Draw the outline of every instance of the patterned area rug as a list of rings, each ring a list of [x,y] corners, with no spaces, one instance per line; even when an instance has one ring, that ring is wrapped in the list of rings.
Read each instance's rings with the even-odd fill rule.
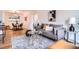
[[[25,35],[21,35],[23,36],[13,37],[11,41],[12,43],[12,48],[15,49],[47,49],[49,45],[52,45],[50,44],[54,43],[54,41],[39,35],[34,35],[30,37],[26,37]]]

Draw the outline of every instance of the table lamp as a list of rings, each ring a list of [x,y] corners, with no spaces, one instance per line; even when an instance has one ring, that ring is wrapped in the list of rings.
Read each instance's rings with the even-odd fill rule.
[[[75,29],[74,24],[77,24],[75,23],[76,21],[75,17],[71,17],[69,21],[70,27],[69,26],[69,31],[73,31],[74,33]]]

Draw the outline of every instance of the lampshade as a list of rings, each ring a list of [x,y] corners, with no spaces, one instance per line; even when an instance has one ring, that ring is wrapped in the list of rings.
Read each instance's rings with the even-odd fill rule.
[[[69,24],[76,24],[76,20],[75,17],[71,17],[69,21]]]
[[[35,23],[38,22],[38,15],[36,13],[34,16],[34,21]]]
[[[36,13],[35,15],[32,16],[34,16],[33,21],[34,25],[37,25],[39,23],[38,16]]]

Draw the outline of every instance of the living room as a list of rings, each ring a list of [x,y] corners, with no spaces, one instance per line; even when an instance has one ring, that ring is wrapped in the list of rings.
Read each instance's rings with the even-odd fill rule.
[[[77,10],[1,10],[0,13],[1,18],[0,16],[1,23],[0,24],[3,25],[4,25],[4,29],[5,33],[4,36],[5,34],[4,39],[2,34],[2,39],[1,39],[2,41],[0,49],[1,48],[5,48],[6,50],[6,48],[10,49],[8,48],[13,49],[11,48],[16,49],[46,49],[50,48],[48,49],[61,48],[78,48],[79,42],[78,37],[77,39],[78,35],[78,27],[79,29],[78,25],[79,20],[78,15],[79,17],[79,11]],[[71,25],[72,23],[73,25],[74,31],[72,28],[71,30],[69,29]],[[3,33],[2,30],[1,32]]]

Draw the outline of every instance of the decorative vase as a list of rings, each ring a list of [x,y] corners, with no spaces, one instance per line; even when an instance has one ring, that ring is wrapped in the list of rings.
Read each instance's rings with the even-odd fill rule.
[[[73,25],[72,23],[69,29],[69,31],[73,31],[74,33],[75,29]]]

